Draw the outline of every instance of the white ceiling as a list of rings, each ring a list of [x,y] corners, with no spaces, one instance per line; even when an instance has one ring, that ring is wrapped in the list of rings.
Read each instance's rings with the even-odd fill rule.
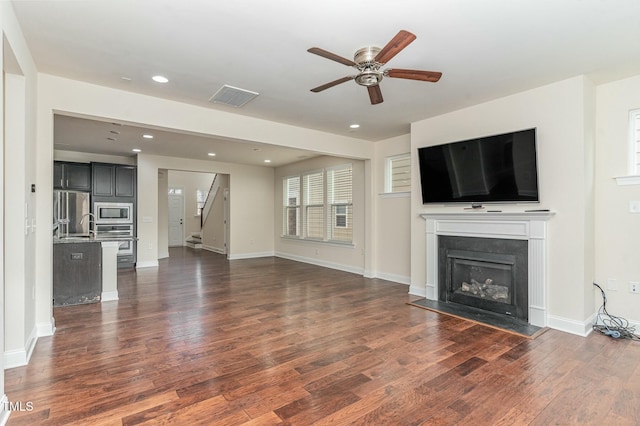
[[[75,79],[265,119],[373,141],[408,133],[412,122],[585,73],[598,84],[640,73],[640,24],[640,1],[636,0],[372,0],[362,1],[242,0],[225,2],[208,0],[70,0],[64,1],[13,1],[13,5],[39,71]],[[387,77],[380,83],[385,103],[371,106],[366,89],[350,81],[316,94],[309,89],[354,73],[354,69],[307,52],[309,47],[319,47],[350,59],[358,48],[372,45],[382,47],[402,28],[415,34],[418,38],[389,62],[389,67],[441,71],[444,77],[436,84]],[[74,138],[77,119],[56,126],[56,143],[77,143],[85,150],[123,155],[124,149],[101,136]],[[224,84],[260,93],[258,97],[239,109],[207,101]],[[189,140],[194,149],[204,142],[211,151],[223,151],[230,141],[218,141],[198,135],[180,135],[181,140]],[[151,154],[187,156],[186,149],[175,152],[158,138]],[[169,84],[154,83],[149,77],[159,74],[169,77]],[[295,159],[310,153],[292,152],[288,157]],[[348,128],[353,122],[362,125],[356,132]],[[96,133],[108,131],[103,123],[95,129]]]

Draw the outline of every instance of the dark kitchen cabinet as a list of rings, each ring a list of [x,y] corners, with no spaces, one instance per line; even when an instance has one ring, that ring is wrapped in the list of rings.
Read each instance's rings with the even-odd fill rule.
[[[92,169],[90,164],[84,163],[65,162],[57,161],[54,164],[54,172],[53,181],[54,189],[59,189],[81,191],[91,191],[91,185],[92,181],[91,176]]]
[[[83,242],[79,243],[58,243],[53,245],[53,306],[59,306],[98,302],[101,296],[102,286],[102,251],[100,242]]]
[[[131,198],[135,197],[136,179],[136,169],[134,166],[100,163],[92,163],[92,175],[93,183],[92,194],[96,197],[106,197]]]
[[[136,175],[136,168],[129,166],[115,166],[115,180],[114,189],[116,197],[135,197]]]

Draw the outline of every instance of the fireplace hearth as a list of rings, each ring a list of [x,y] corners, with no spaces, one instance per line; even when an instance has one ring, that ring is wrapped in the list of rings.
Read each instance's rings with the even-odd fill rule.
[[[458,304],[500,314],[528,322],[528,242],[522,240],[450,236],[440,236],[438,240],[439,298],[441,302]]]

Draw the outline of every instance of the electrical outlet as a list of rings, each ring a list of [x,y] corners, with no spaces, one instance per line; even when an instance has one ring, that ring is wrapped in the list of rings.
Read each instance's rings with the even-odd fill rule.
[[[638,282],[629,282],[629,292],[632,293],[636,294],[640,294],[640,283]]]

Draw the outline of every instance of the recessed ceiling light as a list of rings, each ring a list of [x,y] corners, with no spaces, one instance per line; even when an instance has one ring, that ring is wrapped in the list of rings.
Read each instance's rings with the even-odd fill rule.
[[[110,133],[118,135],[116,134],[120,134],[120,132],[115,130],[110,130]]]
[[[360,125],[358,124],[351,124],[349,127],[352,129],[356,129],[360,127]]]
[[[118,139],[111,137],[107,137],[107,140],[115,141]]]
[[[216,154],[211,152],[207,154],[209,155],[207,156],[216,156]]]
[[[152,77],[153,80],[158,83],[166,83],[169,81],[166,77],[159,75],[157,75]]]
[[[126,81],[131,81],[131,78],[124,76],[123,77],[122,75],[121,80]]]
[[[264,162],[267,163],[271,163],[271,160],[267,159],[265,159]]]
[[[137,152],[137,153],[141,152],[141,149],[136,148],[132,149],[133,152]]]
[[[153,135],[149,134],[143,134],[143,136],[142,134],[143,138],[148,139],[153,139],[154,137]]]

